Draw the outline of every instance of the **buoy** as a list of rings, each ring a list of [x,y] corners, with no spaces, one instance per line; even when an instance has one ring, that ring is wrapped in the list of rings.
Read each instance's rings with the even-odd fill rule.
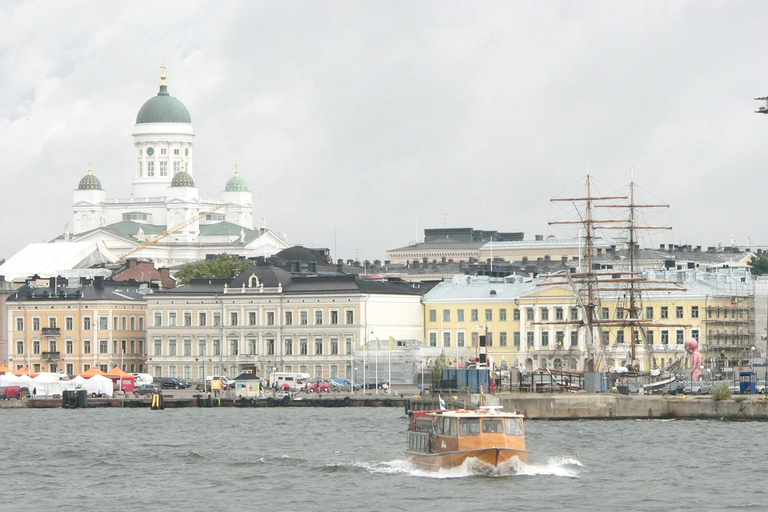
[[[163,410],[164,408],[164,404],[163,395],[160,393],[154,393],[152,397],[151,410]]]

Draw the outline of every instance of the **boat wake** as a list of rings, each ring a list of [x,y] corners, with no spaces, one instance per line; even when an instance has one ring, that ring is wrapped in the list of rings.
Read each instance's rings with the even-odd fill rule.
[[[489,477],[534,476],[551,476],[573,478],[578,478],[580,470],[583,466],[579,461],[571,457],[550,458],[545,464],[528,463],[513,459],[497,468],[475,459],[468,459],[461,465],[453,468],[434,471],[424,470],[405,460],[394,460],[389,462],[375,463],[361,463],[357,465],[373,474],[404,474],[417,477],[440,479],[447,479],[482,476]]]

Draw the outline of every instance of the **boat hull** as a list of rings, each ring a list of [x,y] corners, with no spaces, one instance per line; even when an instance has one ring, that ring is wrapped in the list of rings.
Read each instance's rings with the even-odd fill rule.
[[[500,447],[495,447],[472,450],[467,450],[437,453],[423,453],[406,451],[406,460],[423,469],[433,470],[448,469],[462,465],[468,458],[473,458],[494,467],[499,466],[515,457],[524,462],[530,455],[529,451],[524,450]]]

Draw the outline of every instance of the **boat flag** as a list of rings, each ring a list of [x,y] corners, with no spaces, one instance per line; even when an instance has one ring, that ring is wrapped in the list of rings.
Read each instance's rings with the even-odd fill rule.
[[[444,401],[440,395],[438,396],[439,400],[439,406],[440,410],[446,410],[446,405]]]

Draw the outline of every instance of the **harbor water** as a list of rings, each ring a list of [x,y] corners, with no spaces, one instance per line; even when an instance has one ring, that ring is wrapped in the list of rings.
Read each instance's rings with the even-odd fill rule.
[[[0,495],[3,510],[38,511],[62,510],[199,511],[269,510],[274,511],[497,511],[520,510],[551,511],[606,510],[658,511],[767,510],[768,498],[762,489],[768,456],[765,423],[710,421],[527,421],[527,446],[533,453],[527,463],[494,471],[471,465],[436,473],[421,472],[405,462],[403,454],[407,421],[401,408],[246,408],[200,409],[190,408],[153,411],[146,409],[9,409],[0,411],[3,476]]]

